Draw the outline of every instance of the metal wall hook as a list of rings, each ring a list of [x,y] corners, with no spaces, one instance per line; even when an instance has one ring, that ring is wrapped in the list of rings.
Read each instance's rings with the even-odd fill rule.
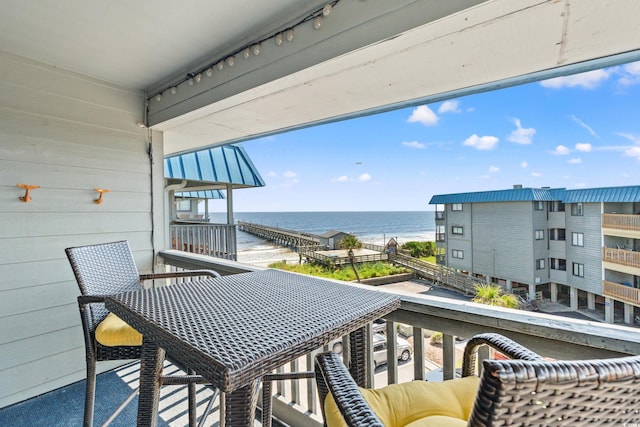
[[[17,184],[17,186],[23,189],[25,189],[25,195],[18,198],[23,202],[27,203],[28,202],[32,199],[30,195],[30,190],[37,189],[41,187],[37,185]]]

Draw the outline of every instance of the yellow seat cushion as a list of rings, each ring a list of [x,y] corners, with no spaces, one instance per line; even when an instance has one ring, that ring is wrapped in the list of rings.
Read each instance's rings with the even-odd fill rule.
[[[371,408],[386,427],[462,427],[466,425],[473,406],[479,383],[479,378],[472,376],[459,379],[442,382],[415,381],[406,383],[389,385],[380,389],[360,389],[363,396]],[[325,403],[325,414],[328,427],[346,427],[344,420],[332,396],[328,393]]]
[[[102,345],[111,347],[118,346],[138,346],[142,345],[142,335],[136,330],[114,314],[110,312],[103,321],[98,326],[95,332],[96,340]]]

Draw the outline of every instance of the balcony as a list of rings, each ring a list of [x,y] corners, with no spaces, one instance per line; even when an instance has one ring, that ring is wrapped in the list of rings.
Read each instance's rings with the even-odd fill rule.
[[[606,297],[610,297],[616,300],[631,304],[636,306],[640,305],[640,289],[608,281],[603,281],[603,293]]]
[[[602,214],[602,227],[605,235],[612,235],[624,237],[640,238],[640,215],[622,214]]]
[[[436,233],[435,238],[436,242],[445,242],[445,238],[446,234],[444,233]]]
[[[236,225],[204,223],[175,223],[170,225],[170,229],[171,249],[175,249],[192,253],[204,255],[230,260],[237,260],[237,250],[236,229]]]
[[[435,211],[435,219],[438,220],[444,220],[445,218],[445,211]]]
[[[632,328],[565,318],[560,321],[553,315],[498,308],[455,300],[448,300],[420,295],[401,294],[402,304],[401,308],[387,316],[387,334],[390,338],[387,352],[387,369],[370,369],[369,384],[376,387],[416,379],[424,379],[431,370],[445,379],[454,378],[460,343],[456,345],[455,337],[467,337],[484,332],[497,332],[512,338],[535,351],[550,357],[568,359],[604,358],[630,354],[640,354],[640,331]],[[320,427],[319,404],[312,379],[296,383],[283,381],[274,386],[273,404],[274,416],[291,426],[309,426]],[[211,268],[225,272],[228,267],[238,263],[192,255],[178,251],[163,251],[160,255],[167,266],[182,268]],[[394,333],[397,324],[408,325],[402,330],[409,334],[414,346],[414,357],[410,362],[398,362],[394,351],[396,347],[396,337]],[[429,331],[441,331],[444,335],[438,367],[431,361],[415,355],[427,354],[428,339],[415,339],[415,337],[426,337]],[[310,369],[314,352],[281,368],[280,372]],[[368,345],[371,353],[372,348],[370,335]],[[635,293],[636,302],[639,295]]]
[[[640,252],[626,249],[622,249],[603,247],[602,250],[602,261],[607,263],[616,264],[605,266],[605,268],[613,269],[613,270],[625,272],[631,274],[640,275]],[[623,268],[618,268],[619,266]]]

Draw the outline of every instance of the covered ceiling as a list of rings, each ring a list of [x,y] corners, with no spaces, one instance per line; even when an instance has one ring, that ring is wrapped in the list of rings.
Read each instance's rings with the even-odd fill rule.
[[[182,153],[320,123],[556,76],[640,59],[639,0],[331,0],[236,0],[229,2],[202,0],[157,0],[150,2],[131,0],[90,1],[86,0],[0,0],[0,50],[148,94],[147,117],[140,117],[148,126],[164,132],[165,154]]]

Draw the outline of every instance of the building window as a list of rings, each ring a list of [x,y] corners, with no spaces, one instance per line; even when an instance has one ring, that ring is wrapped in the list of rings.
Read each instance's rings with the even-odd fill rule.
[[[540,211],[544,210],[544,202],[540,201],[535,201],[534,204],[534,208],[536,211]]]
[[[457,235],[463,235],[463,227],[461,226],[452,226],[452,234]]]
[[[572,245],[575,246],[584,246],[584,241],[583,243],[584,235],[583,233],[576,232],[572,232]]]
[[[539,270],[545,269],[545,258],[536,260],[536,269]]]
[[[576,276],[580,277],[584,277],[584,264],[578,263],[573,263],[573,275]]]
[[[182,212],[191,212],[191,200],[187,199],[188,200],[176,200],[177,211]]]
[[[557,201],[555,202],[548,202],[549,212],[565,212],[565,204],[562,202]]]
[[[571,206],[571,215],[574,216],[583,216],[583,204],[581,203],[573,203]]]
[[[555,270],[566,271],[566,260],[564,259],[560,259],[550,258],[550,269]]]
[[[453,203],[451,209],[453,211],[462,211],[463,209],[463,204],[461,203]]]
[[[566,231],[565,229],[549,229],[549,240],[556,240],[565,241]]]
[[[544,230],[536,230],[535,233],[535,239],[538,240],[544,240]]]
[[[452,258],[460,259],[464,259],[464,253],[462,250],[458,250],[454,249],[452,251]]]

